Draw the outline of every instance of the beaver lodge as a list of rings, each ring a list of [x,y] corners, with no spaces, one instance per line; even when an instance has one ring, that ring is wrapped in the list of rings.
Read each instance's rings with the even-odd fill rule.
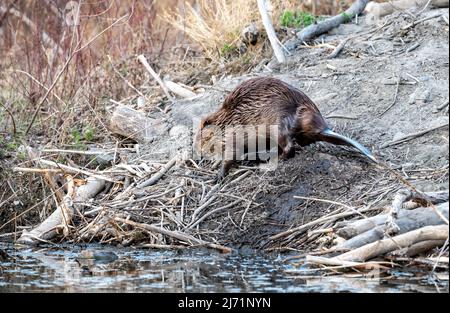
[[[202,68],[197,62],[199,46],[182,47],[183,61],[192,64],[189,71],[172,61],[159,66],[153,54],[131,54],[119,64],[110,59],[108,65],[89,72],[87,82],[72,93],[70,115],[61,115],[58,125],[47,125],[73,139],[78,136],[66,122],[94,115],[92,122],[105,135],[81,149],[65,143],[61,136],[46,140],[34,130],[33,120],[45,124],[56,111],[42,109],[49,99],[62,106],[51,84],[36,89],[33,108],[27,116],[31,130],[19,129],[30,137],[8,151],[0,141],[3,186],[0,201],[0,238],[23,244],[94,242],[151,249],[181,249],[205,247],[227,253],[245,248],[280,254],[298,268],[292,272],[300,276],[315,272],[337,274],[355,271],[369,274],[374,268],[386,273],[393,268],[419,266],[448,276],[449,161],[448,148],[448,59],[448,3],[426,1],[420,6],[387,13],[367,7],[368,0],[352,1],[344,13],[322,18],[302,30],[276,26],[274,30],[263,0],[254,13],[262,21],[245,30],[242,43],[251,53],[260,48],[259,55],[248,54],[245,70],[236,71],[238,60]],[[296,157],[281,161],[274,170],[254,161],[239,163],[222,182],[215,180],[221,162],[196,160],[191,155],[194,137],[201,118],[217,110],[226,96],[240,83],[254,77],[275,77],[300,89],[312,99],[333,128],[370,148],[380,163],[371,163],[352,148],[321,143],[296,148]],[[13,130],[10,102],[2,101],[0,138],[11,138]],[[103,82],[105,94],[93,94],[92,82]],[[120,85],[128,91],[119,95],[105,91]],[[0,20],[14,9],[1,3]],[[35,199],[21,200],[21,194],[38,193]],[[16,75],[34,84],[31,76],[15,71]],[[252,46],[249,36],[260,42]],[[281,37],[282,47],[272,36]],[[239,58],[230,51],[228,59]],[[55,70],[55,82],[62,79]]]

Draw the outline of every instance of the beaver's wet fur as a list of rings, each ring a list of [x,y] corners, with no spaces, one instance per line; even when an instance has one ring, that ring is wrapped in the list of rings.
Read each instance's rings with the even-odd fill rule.
[[[269,77],[260,77],[248,80],[241,84],[227,96],[219,110],[203,119],[195,141],[196,150],[204,156],[221,156],[228,149],[232,151],[227,158],[223,158],[222,168],[219,174],[220,178],[224,178],[236,160],[240,160],[242,154],[247,153],[248,143],[250,136],[260,136],[259,132],[263,127],[267,130],[272,125],[276,126],[278,131],[277,138],[272,135],[267,140],[278,141],[280,159],[290,158],[295,154],[293,148],[295,144],[305,146],[318,141],[326,141],[334,144],[354,146],[374,161],[375,159],[368,150],[352,140],[332,132],[316,105],[307,95],[300,90],[278,79]],[[249,135],[244,131],[246,126],[257,126],[256,134]],[[236,146],[237,140],[244,140],[245,151],[241,151]],[[231,128],[232,132],[225,132]]]

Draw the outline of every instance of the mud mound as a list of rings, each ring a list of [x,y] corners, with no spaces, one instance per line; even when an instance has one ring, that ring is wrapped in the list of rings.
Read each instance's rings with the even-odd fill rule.
[[[361,19],[359,25],[346,24],[317,40],[318,44],[311,47],[301,47],[290,59],[286,66],[263,73],[258,71],[242,77],[227,77],[217,86],[196,100],[179,102],[173,107],[171,115],[172,137],[162,138],[146,149],[151,153],[164,147],[168,153],[182,149],[190,139],[179,140],[173,135],[180,126],[190,127],[198,123],[199,118],[217,110],[228,91],[252,76],[270,75],[282,79],[303,90],[318,103],[319,108],[339,130],[373,148],[376,154],[392,168],[402,171],[409,182],[423,191],[446,189],[448,185],[448,114],[438,108],[448,100],[448,25],[440,15],[448,16],[448,9],[425,11],[421,17],[426,21],[411,26],[414,21],[411,16],[404,12],[393,14],[378,25],[367,24]],[[304,248],[313,241],[302,233],[298,233],[280,242],[271,242],[269,237],[284,230],[310,222],[333,211],[337,206],[317,201],[293,199],[298,196],[332,200],[345,203],[354,207],[375,206],[382,207],[402,185],[385,170],[369,165],[356,154],[339,147],[321,144],[299,150],[295,158],[286,162],[282,162],[275,172],[254,171],[251,176],[240,182],[228,191],[237,197],[255,202],[255,207],[249,208],[244,200],[228,209],[211,215],[202,222],[202,228],[212,230],[212,238],[223,243],[241,246]],[[353,37],[338,58],[328,59],[332,46],[349,37]],[[207,210],[212,211],[230,202],[224,200]],[[412,139],[407,136],[421,132],[426,133]],[[405,142],[396,142],[406,138]]]

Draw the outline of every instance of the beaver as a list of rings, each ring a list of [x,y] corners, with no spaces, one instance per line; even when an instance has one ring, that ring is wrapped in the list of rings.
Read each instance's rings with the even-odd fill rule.
[[[195,150],[203,156],[211,156],[222,159],[222,166],[218,178],[223,179],[237,160],[241,160],[243,155],[249,152],[249,142],[255,140],[259,143],[255,151],[261,151],[258,146],[268,146],[275,141],[278,146],[278,154],[282,160],[295,156],[294,145],[306,146],[315,142],[322,141],[338,145],[353,146],[372,161],[377,164],[377,160],[369,150],[359,143],[332,130],[314,103],[305,93],[291,85],[278,79],[269,77],[258,77],[246,81],[241,84],[225,98],[221,108],[216,112],[202,119],[199,130],[195,139]],[[245,132],[247,126],[256,126],[256,130],[252,132]],[[268,131],[271,126],[276,126],[275,131]],[[265,137],[266,142],[260,141],[261,137]],[[242,144],[237,144],[239,140]],[[232,152],[227,154],[227,150]]]

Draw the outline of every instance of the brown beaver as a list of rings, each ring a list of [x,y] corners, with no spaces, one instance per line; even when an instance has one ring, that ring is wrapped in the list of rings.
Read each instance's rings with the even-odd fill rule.
[[[250,79],[241,84],[227,96],[219,110],[203,119],[195,140],[195,149],[203,156],[212,156],[219,157],[223,160],[219,178],[225,177],[235,161],[240,160],[242,156],[249,151],[248,142],[255,139],[261,146],[261,132],[265,137],[267,142],[262,144],[267,148],[270,142],[276,141],[281,159],[292,157],[295,153],[293,149],[295,143],[304,146],[319,141],[323,141],[339,145],[353,146],[374,162],[378,162],[369,150],[357,142],[351,139],[332,131],[317,107],[310,98],[298,89],[278,79],[266,77]],[[271,124],[277,126],[276,138],[267,130]],[[257,126],[255,132],[245,133],[246,126]],[[236,144],[242,138],[243,145]],[[226,153],[227,149],[231,150],[231,154]]]

